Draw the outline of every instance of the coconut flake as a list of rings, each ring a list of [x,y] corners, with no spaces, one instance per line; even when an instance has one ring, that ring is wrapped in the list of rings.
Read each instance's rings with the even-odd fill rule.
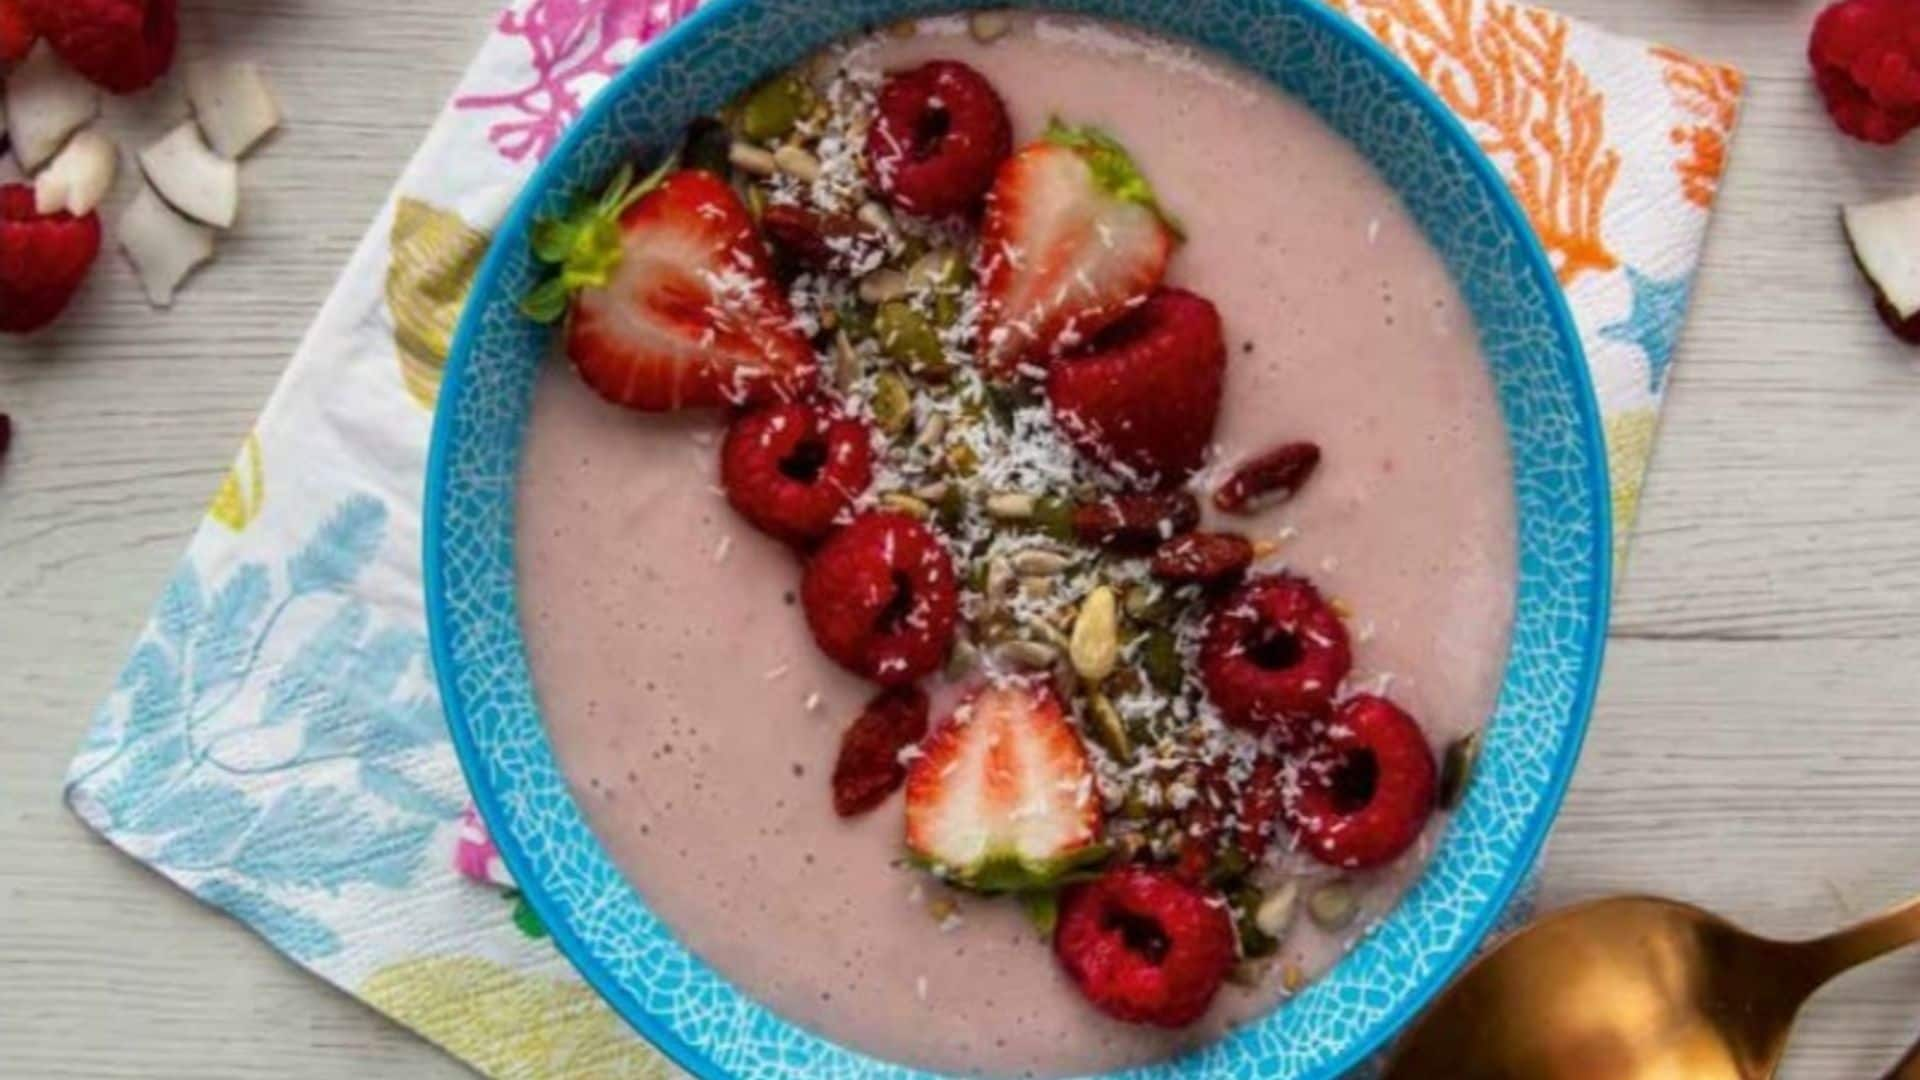
[[[239,199],[237,165],[212,153],[192,122],[184,122],[138,155],[139,163],[148,180],[160,196],[185,215],[218,228],[231,228],[237,215]]]
[[[215,152],[230,160],[237,160],[280,124],[282,118],[278,103],[256,64],[249,62],[201,61],[188,64],[185,69],[186,94],[200,129]]]
[[[95,210],[109,191],[116,173],[118,158],[114,144],[97,130],[89,129],[76,134],[34,181],[36,212],[43,215],[63,212],[82,217]]]
[[[148,186],[142,185],[141,190],[122,216],[118,231],[119,243],[137,272],[150,303],[157,307],[168,307],[180,282],[194,269],[211,258],[214,251],[216,231],[179,214]]]
[[[90,122],[98,112],[99,90],[62,62],[43,38],[6,77],[5,90],[6,127],[17,161],[30,174],[55,156],[70,135]]]

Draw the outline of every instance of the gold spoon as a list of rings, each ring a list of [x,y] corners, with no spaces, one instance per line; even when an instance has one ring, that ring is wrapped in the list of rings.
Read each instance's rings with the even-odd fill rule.
[[[1618,898],[1587,903],[1555,913],[1514,936],[1475,962],[1397,1044],[1386,1080],[1764,1080],[1775,1072],[1797,1012],[1817,989],[1846,970],[1920,939],[1920,898],[1850,929],[1812,941],[1786,944],[1753,936],[1715,915],[1685,904],[1650,898]],[[1920,1055],[1912,1055],[1888,1080],[1920,1080]]]

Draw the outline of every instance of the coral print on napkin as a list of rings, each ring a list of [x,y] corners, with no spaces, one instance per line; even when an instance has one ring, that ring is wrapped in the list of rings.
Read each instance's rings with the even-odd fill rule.
[[[696,8],[700,0],[534,0],[520,8],[506,12],[498,22],[497,32],[526,49],[527,78],[507,89],[463,95],[455,100],[455,108],[502,116],[488,130],[488,137],[500,154],[513,161],[544,158],[587,100],[644,45]]]
[[[420,515],[427,444],[443,366],[475,270],[514,197],[591,98],[642,48],[695,8],[698,0],[521,0],[502,16],[324,306],[233,464],[68,774],[68,802],[90,827],[182,888],[246,923],[299,963],[495,1078],[674,1078],[682,1074],[608,1009],[551,946],[471,810],[433,685],[422,604]],[[1462,119],[1511,186],[1553,260],[1583,337],[1605,418],[1619,542],[1625,545],[1709,215],[1726,166],[1743,81],[1736,71],[1502,0],[1328,0],[1407,62]]]

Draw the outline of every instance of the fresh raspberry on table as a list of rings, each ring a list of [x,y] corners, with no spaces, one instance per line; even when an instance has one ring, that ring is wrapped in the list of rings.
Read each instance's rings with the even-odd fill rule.
[[[823,538],[872,481],[872,451],[869,430],[860,420],[837,416],[823,408],[798,402],[768,406],[739,418],[731,425],[721,451],[722,484],[730,504],[758,529],[786,542],[803,545]]]
[[[831,782],[835,812],[842,817],[853,817],[874,809],[903,784],[908,769],[901,759],[901,751],[920,742],[928,730],[929,700],[924,691],[912,685],[889,688],[873,698],[843,735]]]
[[[1070,887],[1063,893],[1053,942],[1056,957],[1080,991],[1100,1010],[1122,1021],[1178,1028],[1204,1015],[1236,959],[1236,938],[1226,902],[1214,892],[1183,882],[1170,874],[1136,865],[1113,870],[1093,881]]]
[[[1414,844],[1435,808],[1438,770],[1427,738],[1410,715],[1385,698],[1363,694],[1341,704],[1326,729],[1323,742],[1312,750],[1315,765],[1302,770],[1300,793],[1289,808],[1290,822],[1304,849],[1326,864],[1347,869],[1365,869],[1391,862]]]
[[[1808,55],[1829,114],[1844,132],[1871,143],[1892,144],[1920,126],[1920,0],[1844,0],[1825,9],[1815,23]]]
[[[1150,488],[1179,485],[1202,466],[1213,438],[1222,396],[1226,357],[1220,314],[1211,302],[1179,289],[1161,289],[1119,322],[1097,335],[1090,349],[1055,361],[1047,378],[1047,394],[1055,420],[1075,447],[1088,458]]]
[[[998,167],[1011,152],[1011,125],[1004,104],[992,85],[977,70],[956,61],[937,60],[889,77],[878,93],[876,118],[866,142],[868,168],[877,188],[892,205],[919,216],[943,217],[970,212],[992,184]]]
[[[48,325],[60,315],[85,280],[98,254],[103,233],[96,212],[79,217],[62,212],[45,215],[36,212],[33,186],[25,184],[0,186],[0,333],[28,333]]]
[[[1308,722],[1325,714],[1351,667],[1350,641],[1341,618],[1308,581],[1288,574],[1254,579],[1215,601],[1207,614],[1199,658],[1200,673],[1209,698],[1227,722],[1254,732],[1271,731],[1287,743],[1297,743]]]
[[[809,561],[802,581],[801,598],[810,629],[821,651],[850,671],[887,686],[908,684],[942,667],[951,646],[958,612],[958,591],[952,561],[941,541],[926,525],[901,513],[866,513],[829,537]]]
[[[177,0],[17,0],[32,26],[73,70],[100,86],[119,95],[139,90],[155,82],[172,64],[178,37]]]

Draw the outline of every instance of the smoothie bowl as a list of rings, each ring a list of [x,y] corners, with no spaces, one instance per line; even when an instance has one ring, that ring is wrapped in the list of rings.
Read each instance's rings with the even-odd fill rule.
[[[1579,752],[1604,638],[1610,542],[1603,442],[1578,343],[1548,261],[1473,141],[1405,70],[1339,17],[1310,2],[1078,0],[986,14],[939,2],[717,0],[648,51],[597,100],[529,188],[482,269],[448,368],[429,471],[425,558],[435,660],[456,746],[503,858],[564,952],[636,1029],[699,1076],[927,1075],[1336,1077],[1366,1060],[1465,962],[1530,871]]]

